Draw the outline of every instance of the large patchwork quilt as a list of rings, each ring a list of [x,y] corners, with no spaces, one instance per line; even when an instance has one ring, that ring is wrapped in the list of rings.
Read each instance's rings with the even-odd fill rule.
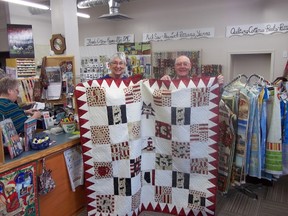
[[[162,81],[153,79],[136,82],[129,80],[91,80],[77,85],[75,93],[77,100],[81,139],[83,152],[88,215],[138,215],[144,211],[150,211],[168,213],[175,215],[215,215],[218,158],[217,145],[218,139],[219,87],[216,78],[205,77],[185,80]]]

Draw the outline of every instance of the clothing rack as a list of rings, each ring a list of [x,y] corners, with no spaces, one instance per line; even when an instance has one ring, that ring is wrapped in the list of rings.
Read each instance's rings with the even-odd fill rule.
[[[253,188],[258,187],[260,186],[258,185],[269,185],[264,181],[271,181],[271,185],[273,180],[275,180],[272,173],[272,178],[269,177],[269,180],[265,179],[265,178],[261,173],[260,177],[255,173],[252,171],[253,175],[250,175],[250,171],[245,172],[245,178],[243,182],[242,181],[238,182],[234,182],[233,186],[231,186],[239,192],[242,193],[247,196],[254,199],[258,199],[258,197],[256,193]],[[280,84],[280,81],[287,81],[287,79],[282,77],[279,77],[273,82],[272,83],[266,80],[261,76],[257,74],[253,74],[249,76],[249,77],[243,74],[239,74],[238,76],[233,79],[226,85],[223,88],[224,92],[226,89],[228,93],[225,97],[229,95],[230,95],[227,99],[227,104],[231,103],[232,104],[233,103],[229,102],[229,97],[235,93],[229,93],[229,88],[243,77],[246,79],[246,83],[242,82],[244,88],[248,87],[249,92],[250,91],[250,87],[256,86],[263,87],[267,87],[268,90],[274,90],[275,86]],[[248,142],[251,138],[250,136],[245,142],[245,148],[247,149],[246,151],[251,151],[248,149],[252,148],[251,142],[248,146]],[[238,141],[235,140],[235,153],[233,153],[234,157],[236,157],[236,145],[239,145]],[[238,128],[237,124],[235,128],[235,125],[233,128],[235,132],[234,132],[238,137],[237,126]],[[250,158],[249,154],[253,153],[249,153],[244,152],[245,157],[245,161],[248,157]],[[247,166],[249,169],[249,166],[252,166],[248,160],[246,167]],[[263,142],[260,143],[261,147],[262,146]],[[255,152],[254,150],[254,156],[252,157],[255,157]],[[259,148],[259,152],[261,148],[260,146]],[[233,170],[231,172],[233,176]],[[239,168],[239,163],[237,167]],[[256,78],[257,79],[252,79],[252,78]],[[277,81],[277,84],[274,82]],[[247,124],[248,124],[250,120],[249,120]],[[241,136],[241,132],[240,130],[240,134]],[[267,173],[271,175],[269,172]],[[268,134],[264,135],[267,136]],[[253,80],[254,82],[251,81]],[[252,179],[255,178],[254,180]],[[224,193],[225,195],[225,190]]]

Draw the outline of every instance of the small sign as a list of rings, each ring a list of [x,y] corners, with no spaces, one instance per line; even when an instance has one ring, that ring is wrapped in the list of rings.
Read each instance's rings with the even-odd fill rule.
[[[201,28],[197,29],[179,30],[164,32],[144,33],[143,34],[143,42],[154,41],[161,41],[172,40],[189,39],[208,38],[213,38],[214,36],[214,28]]]
[[[121,35],[109,36],[97,37],[89,38],[85,38],[84,45],[87,46],[92,46],[109,45],[123,43],[130,43],[134,42],[134,34],[129,34],[125,35]]]
[[[283,22],[268,23],[258,24],[243,25],[231,26],[227,26],[226,29],[226,37],[241,36],[252,36],[261,34],[266,35],[272,34],[275,33],[287,33],[288,31],[288,21],[285,21]]]

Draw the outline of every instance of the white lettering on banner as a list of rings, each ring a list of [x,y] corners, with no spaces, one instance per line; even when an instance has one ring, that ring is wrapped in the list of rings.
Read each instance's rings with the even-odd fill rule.
[[[109,36],[97,37],[89,38],[85,38],[84,45],[87,46],[94,46],[105,45],[109,45],[121,43],[133,43],[134,41],[134,34],[129,34],[127,35],[123,35]]]
[[[209,38],[215,37],[214,36],[214,28],[203,28],[199,29],[181,30],[165,32],[144,33],[143,34],[143,42],[156,41],[174,40],[187,39]]]
[[[266,35],[276,33],[287,33],[288,31],[288,21],[286,21],[284,22],[269,23],[257,24],[246,25],[232,26],[227,26],[226,29],[226,37],[239,36],[247,36],[247,35],[251,36],[255,35],[262,34]]]

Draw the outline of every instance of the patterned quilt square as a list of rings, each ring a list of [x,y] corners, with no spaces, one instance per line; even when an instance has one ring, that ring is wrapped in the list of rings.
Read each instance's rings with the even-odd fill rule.
[[[115,125],[127,123],[126,108],[126,106],[124,105],[115,105],[113,106],[107,106],[108,122],[109,125]]]
[[[209,104],[209,102],[210,88],[204,87],[206,88],[195,88],[191,89],[191,107],[199,107],[208,106]]]
[[[153,186],[155,186],[155,169],[146,169],[148,170],[143,170],[141,174],[141,178],[142,188],[146,185]]]
[[[124,196],[131,196],[131,178],[122,178],[114,177],[114,193],[115,195]]]
[[[135,140],[140,139],[141,135],[141,121],[137,121],[133,122],[129,122],[128,124],[128,128],[129,140],[131,141]]]
[[[191,113],[190,108],[186,107],[172,107],[171,110],[171,124],[174,125],[190,125],[190,117]]]
[[[175,158],[190,159],[190,142],[182,142],[172,141],[172,156]]]
[[[191,174],[182,172],[177,171],[173,171],[172,174],[172,187],[176,188],[189,189],[189,185],[190,175]]]
[[[171,134],[172,130],[171,132],[171,125],[161,121],[155,121],[155,136],[161,138],[168,140],[171,140],[172,135]]]
[[[91,133],[91,138],[92,144],[99,145],[106,144],[110,144],[111,142],[110,135],[109,137],[110,132],[109,130],[109,126],[104,125],[102,126],[92,126],[90,127]]]
[[[106,106],[106,100],[105,93],[105,89],[104,89],[100,87],[89,87],[91,88],[87,88],[86,93],[87,101],[87,105],[90,107],[99,107]]]
[[[172,204],[172,187],[166,186],[155,186],[155,201],[159,203]]]

